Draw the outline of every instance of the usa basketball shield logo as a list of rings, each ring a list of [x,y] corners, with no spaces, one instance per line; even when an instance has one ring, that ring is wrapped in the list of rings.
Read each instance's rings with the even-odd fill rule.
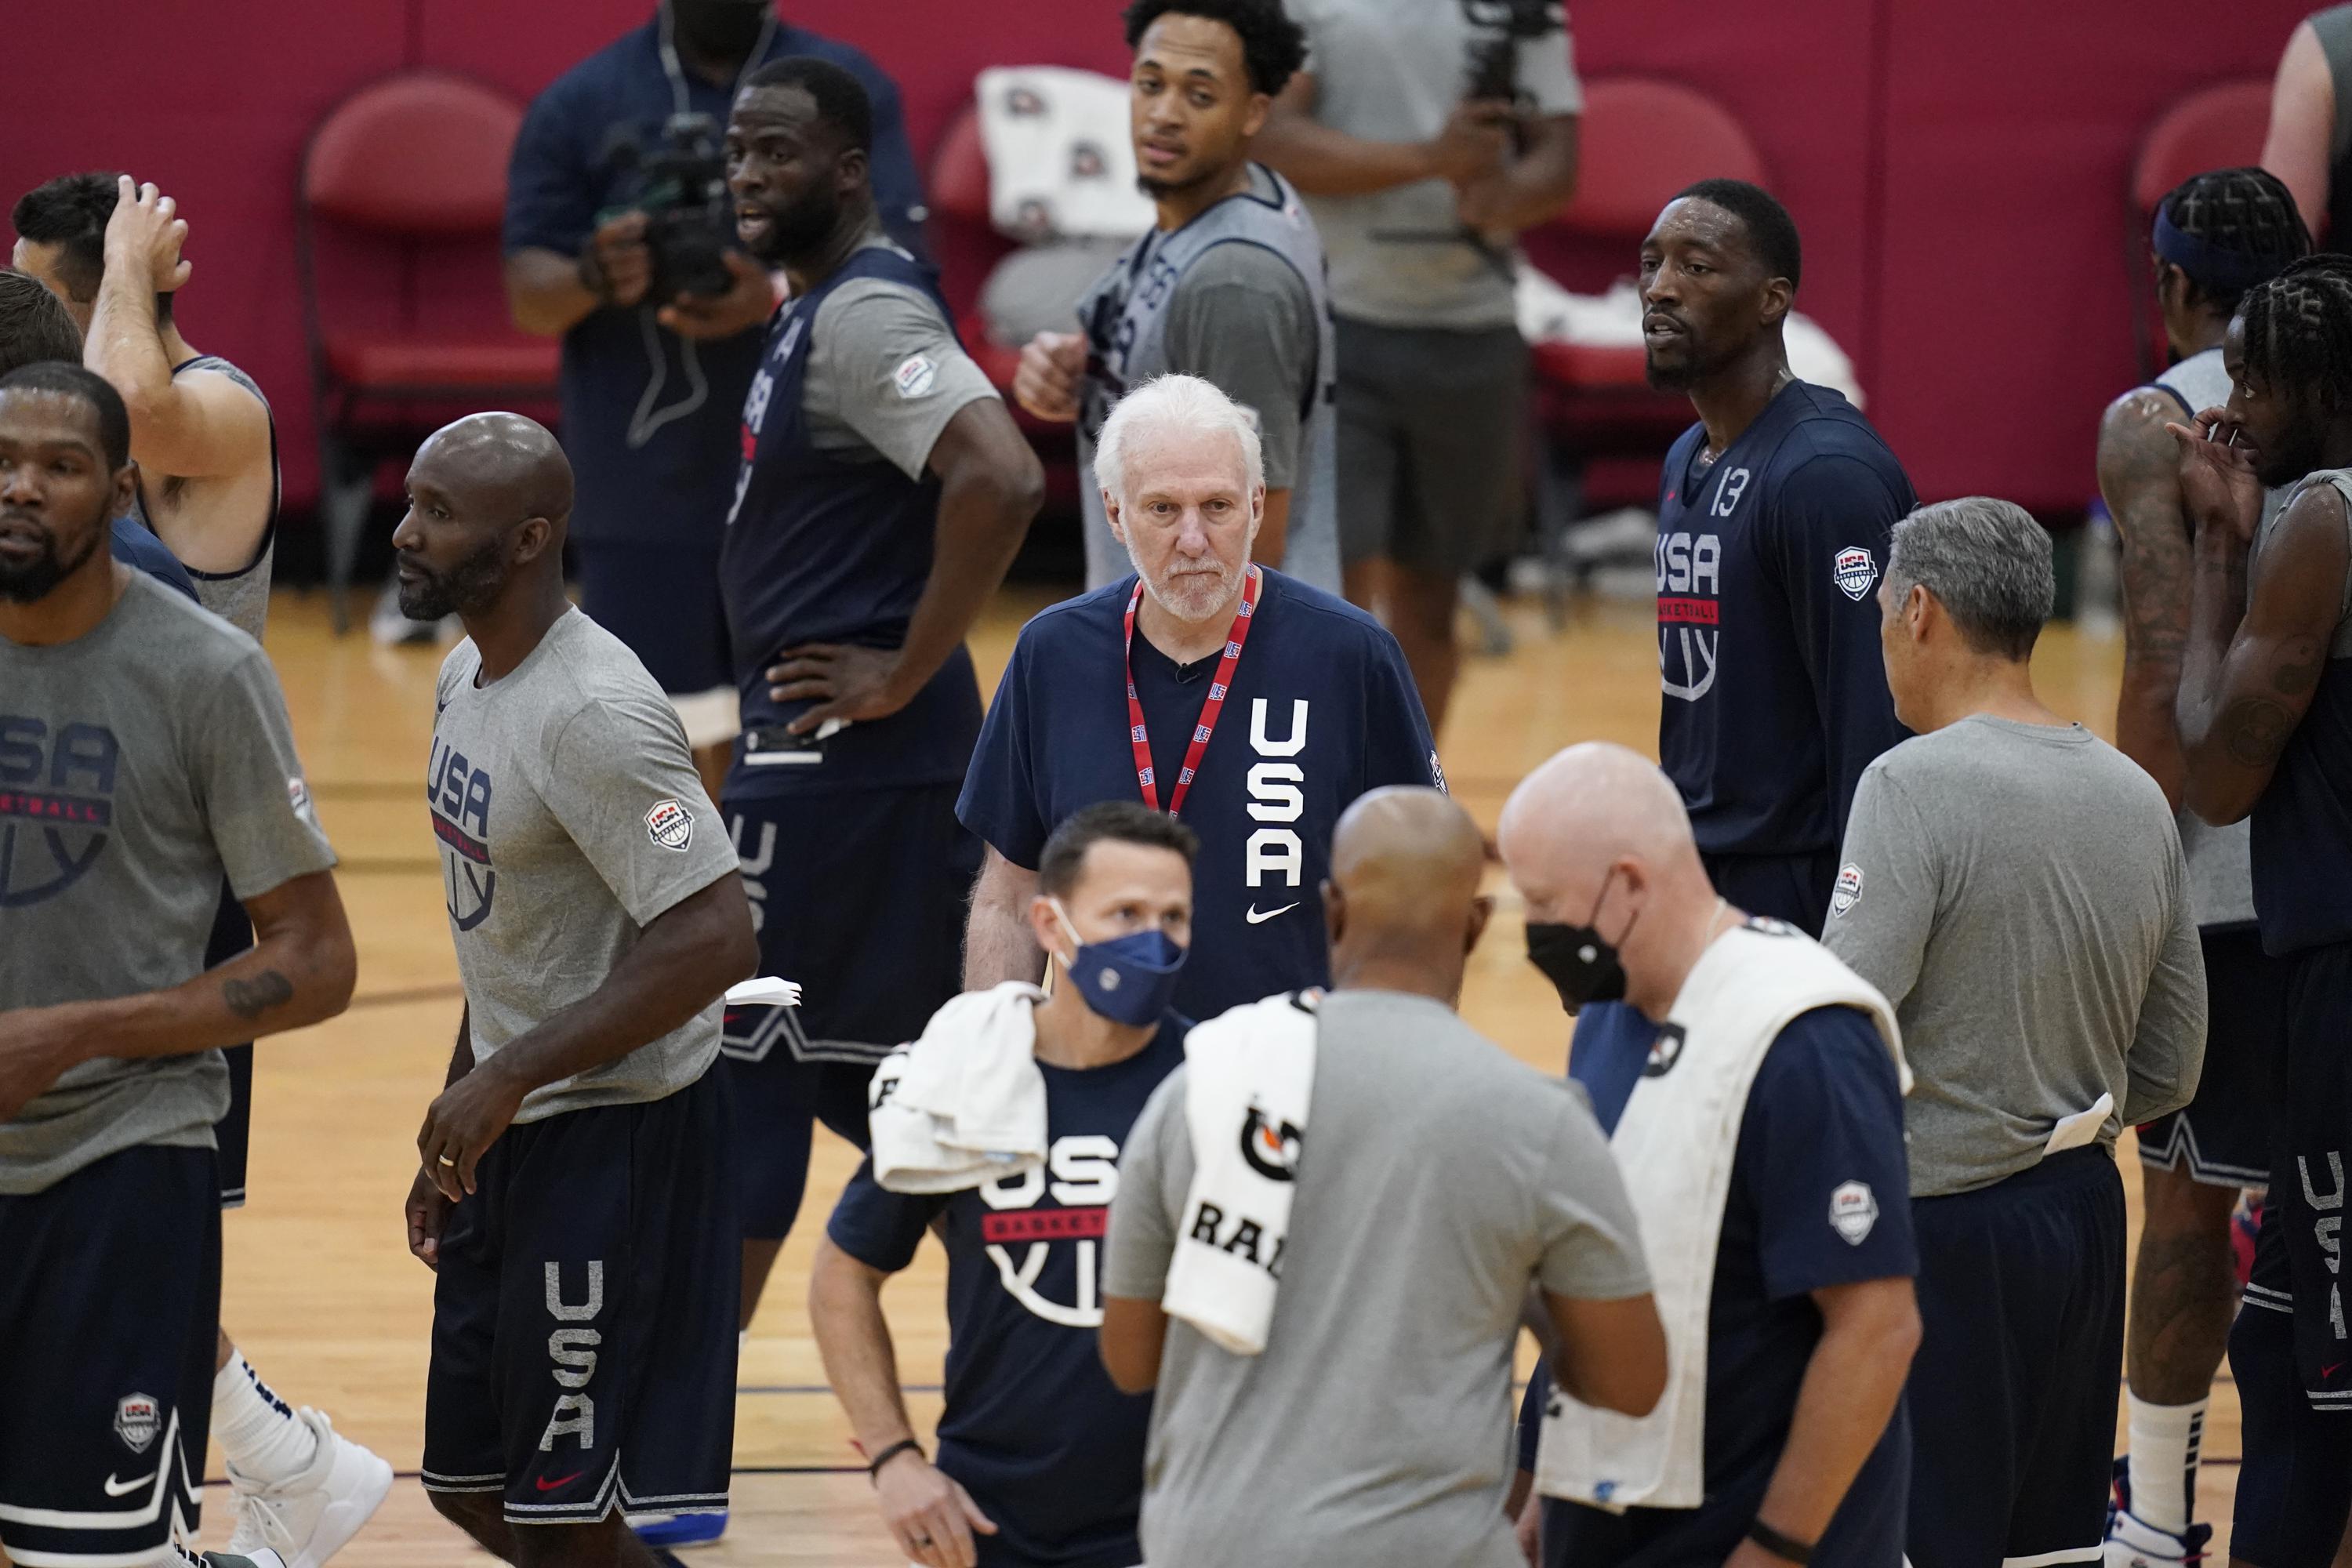
[[[1860,601],[1872,590],[1877,579],[1877,571],[1873,554],[1867,548],[1851,546],[1841,549],[1834,558],[1833,581],[1850,600]]]
[[[145,1452],[154,1441],[161,1429],[160,1403],[152,1395],[133,1394],[120,1399],[112,1426],[119,1436],[134,1454]]]

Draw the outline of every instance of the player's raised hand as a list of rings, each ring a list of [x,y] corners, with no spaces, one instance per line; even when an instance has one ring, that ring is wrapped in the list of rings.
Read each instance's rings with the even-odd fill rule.
[[[975,1568],[977,1559],[973,1533],[994,1535],[998,1527],[982,1513],[964,1488],[932,1466],[919,1452],[909,1449],[894,1458],[875,1476],[875,1487],[887,1525],[908,1559],[928,1568]]]
[[[2263,487],[2254,468],[2252,449],[2245,443],[2242,427],[2221,407],[2202,410],[2189,426],[2172,421],[2165,427],[2175,437],[2179,451],[2180,493],[2183,508],[2199,531],[2223,527],[2242,545],[2251,543],[2262,512]]]
[[[1022,408],[1041,420],[1064,423],[1076,419],[1079,411],[1079,395],[1087,361],[1087,340],[1078,333],[1039,332],[1023,349],[1012,389]]]
[[[428,1268],[437,1272],[440,1240],[453,1205],[430,1176],[421,1170],[415,1180],[404,1207],[409,1251]]]
[[[176,216],[176,204],[152,183],[138,185],[126,174],[118,179],[118,201],[106,228],[103,244],[107,272],[127,268],[148,275],[158,293],[175,290],[188,280],[194,265],[180,255],[189,226]]]

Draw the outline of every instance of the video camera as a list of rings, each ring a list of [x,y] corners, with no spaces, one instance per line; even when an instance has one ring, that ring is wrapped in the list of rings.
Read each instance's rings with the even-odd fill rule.
[[[727,294],[735,281],[722,257],[738,244],[719,128],[709,115],[685,112],[669,118],[656,139],[618,141],[613,152],[616,165],[634,176],[626,183],[625,205],[646,214],[646,244],[652,261],[651,300],[664,303],[682,296],[714,297]]]
[[[1466,97],[1475,100],[1496,100],[1517,103],[1519,91],[1517,77],[1517,55],[1520,43],[1549,37],[1565,30],[1566,21],[1561,0],[1463,0],[1467,17],[1475,27],[1494,29],[1494,35],[1472,47]]]

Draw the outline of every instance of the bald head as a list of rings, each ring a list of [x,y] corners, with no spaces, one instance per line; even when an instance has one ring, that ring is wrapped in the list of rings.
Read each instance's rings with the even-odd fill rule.
[[[554,436],[535,421],[509,412],[469,415],[433,434],[419,448],[407,475],[409,510],[394,535],[402,610],[412,618],[432,620],[455,613],[469,621],[493,615],[513,584],[523,583],[541,599],[561,592],[562,540],[574,495],[572,468]]]
[[[1450,999],[1458,992],[1463,961],[1485,924],[1487,902],[1477,894],[1484,861],[1484,838],[1467,813],[1443,793],[1427,787],[1389,786],[1366,794],[1344,813],[1335,831],[1326,897],[1335,971],[1340,984],[1396,984],[1392,967],[1429,971],[1435,985],[1413,986]],[[1383,972],[1377,981],[1358,977],[1369,965]]]
[[[1520,784],[1507,801],[1500,823],[1500,847],[1511,877],[1529,904],[1529,919],[1585,918],[1587,910],[1558,917],[1550,907],[1564,894],[1597,894],[1597,883],[1609,866],[1629,856],[1660,870],[1685,861],[1694,868],[1699,864],[1687,815],[1671,781],[1658,766],[1627,747],[1595,741],[1558,752]]]

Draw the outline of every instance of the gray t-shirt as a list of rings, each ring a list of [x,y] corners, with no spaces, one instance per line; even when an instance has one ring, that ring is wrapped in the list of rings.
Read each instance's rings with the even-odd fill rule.
[[[957,412],[971,401],[998,395],[983,371],[965,353],[936,303],[919,289],[881,279],[855,279],[842,284],[823,300],[814,323],[802,400],[813,443],[821,450],[856,460],[887,460],[911,479],[921,480],[937,438]]]
[[[1307,198],[1329,258],[1328,288],[1339,316],[1388,326],[1480,330],[1512,324],[1516,318],[1509,259],[1483,252],[1462,239],[1454,188],[1444,180],[1429,180],[1363,195]],[[1469,89],[1475,58],[1499,36],[1497,26],[1472,19],[1470,0],[1287,0],[1288,14],[1307,34],[1317,121],[1360,139],[1418,143],[1435,137]],[[1584,101],[1564,16],[1559,33],[1517,44],[1517,81],[1523,109],[1544,117],[1579,113]]]
[[[23,647],[0,638],[0,1010],[112,998],[172,988],[201,974],[225,880],[245,900],[335,863],[314,816],[278,683],[254,639],[144,574],[132,574],[112,612],[92,632],[62,646]],[[36,1193],[103,1157],[140,1144],[213,1148],[212,1126],[228,1109],[226,1068],[217,1050],[134,1060],[103,1058],[78,1064],[0,1129],[0,1195]]]
[[[1183,1322],[1171,1322],[1151,1418],[1141,1525],[1145,1561],[1196,1568],[1520,1568],[1502,1505],[1512,1466],[1511,1361],[1527,1284],[1575,1299],[1622,1300],[1651,1289],[1633,1217],[1605,1139],[1580,1089],[1517,1063],[1436,1000],[1389,992],[1340,991],[1322,1002],[1310,1114],[1266,1351],[1253,1359],[1226,1353]],[[1109,1222],[1103,1287],[1110,1296],[1159,1300],[1194,1167],[1185,1110],[1187,1072],[1180,1068],[1155,1093],[1129,1138]]]
[[[1229,243],[1214,247],[1185,270],[1170,303],[1165,342],[1166,358],[1210,381],[1252,414],[1260,435],[1265,487],[1273,490],[1292,489],[1298,482],[1302,405],[1311,402],[1319,351],[1319,330],[1310,292],[1294,268],[1276,252],[1255,244]]]
[[[487,688],[475,685],[481,659],[470,638],[454,648],[442,668],[426,786],[477,1065],[550,1016],[593,994],[653,920],[738,868],[729,834],[700,784],[675,710],[625,645],[575,608],[559,618],[520,665]],[[657,1100],[697,1081],[718,1055],[722,1008],[717,998],[686,1025],[609,1064],[531,1091],[516,1120],[527,1122],[574,1109]]]
[[[2079,726],[2032,726],[1979,714],[1903,742],[1871,763],[1857,787],[1823,942],[1895,1004],[1916,1086],[1905,1107],[1914,1196],[1941,1195],[1982,1187],[2035,1165],[2058,1119],[2089,1110],[2104,1091],[2116,1100],[2100,1139],[2182,1107],[2192,1098],[2201,1070],[2207,1016],[2203,964],[2179,840],[2162,791],[2139,767]]]

